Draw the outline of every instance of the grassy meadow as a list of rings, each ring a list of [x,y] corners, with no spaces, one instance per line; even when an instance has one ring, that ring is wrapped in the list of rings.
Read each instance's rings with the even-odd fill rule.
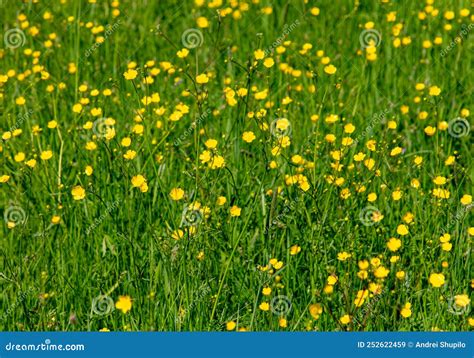
[[[472,302],[474,285],[473,254],[474,224],[473,207],[474,4],[467,0],[341,0],[337,1],[199,0],[187,1],[111,0],[0,0],[0,215],[0,329],[4,331],[367,331],[464,331],[474,329]]]

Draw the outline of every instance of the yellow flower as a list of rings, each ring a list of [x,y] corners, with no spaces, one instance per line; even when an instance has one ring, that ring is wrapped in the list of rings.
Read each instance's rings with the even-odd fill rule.
[[[115,304],[116,309],[118,309],[122,311],[125,314],[132,309],[132,301],[130,297],[128,296],[119,296],[119,298],[117,302]]]
[[[202,163],[206,163],[210,162],[211,158],[211,152],[206,150],[200,154],[199,159],[200,159]]]
[[[81,200],[85,198],[86,194],[86,193],[85,189],[80,186],[75,186],[74,188],[73,186],[71,193],[73,197],[74,200]]]
[[[0,177],[0,183],[6,183],[10,178],[10,176],[8,175],[3,175],[1,176]]]
[[[14,157],[14,159],[16,162],[20,162],[24,161],[25,157],[25,153],[21,152],[17,153]]]
[[[406,303],[401,310],[400,313],[402,317],[407,318],[411,316],[412,314],[411,307],[411,303]]]
[[[369,262],[366,260],[360,260],[358,263],[358,265],[359,269],[364,270],[366,270],[369,266]]]
[[[178,240],[184,237],[184,231],[180,229],[176,230],[171,234],[171,236],[174,240]]]
[[[314,16],[318,16],[320,13],[320,9],[318,7],[314,7],[310,9],[310,13]]]
[[[402,153],[403,149],[400,147],[396,147],[392,149],[390,153],[390,156],[396,156]]]
[[[370,202],[374,202],[377,198],[377,194],[375,193],[369,193],[368,196],[368,201]]]
[[[49,129],[53,129],[57,127],[57,122],[56,120],[52,120],[48,122],[47,126]]]
[[[224,205],[227,201],[227,199],[223,196],[219,196],[216,202],[217,205],[220,206]]]
[[[419,156],[415,156],[414,160],[413,161],[417,166],[421,165],[423,161],[423,157]]]
[[[59,223],[61,219],[60,216],[55,215],[55,216],[52,217],[51,222],[53,224],[57,224]]]
[[[36,161],[35,159],[31,159],[25,162],[25,164],[31,168],[34,168],[36,165]]]
[[[439,87],[435,86],[431,86],[429,89],[429,95],[433,96],[437,96],[441,93],[441,89]]]
[[[210,149],[215,149],[217,147],[218,141],[214,139],[209,139],[204,143],[207,148]]]
[[[330,114],[325,118],[325,122],[331,124],[336,122],[339,121],[339,116],[335,114]]]
[[[225,160],[222,156],[218,155],[217,155],[213,157],[212,158],[209,162],[209,167],[212,169],[216,169],[221,168],[225,166]]]
[[[49,151],[43,151],[40,156],[41,159],[47,161],[45,160],[49,160],[53,155],[52,151],[48,150]]]
[[[237,217],[241,215],[241,208],[239,208],[239,207],[235,205],[230,208],[230,215],[233,217]]]
[[[427,126],[424,130],[425,134],[429,136],[433,136],[435,134],[436,130],[436,128],[431,126]]]
[[[138,74],[138,71],[134,69],[128,69],[127,71],[123,73],[123,77],[124,76],[126,80],[132,80],[136,78]]]
[[[415,85],[415,89],[419,91],[423,91],[425,88],[426,87],[424,83],[418,83]]]
[[[136,151],[132,150],[127,150],[127,151],[123,156],[125,159],[130,160],[134,159],[135,158],[137,154]]]
[[[254,52],[254,56],[256,60],[262,60],[265,56],[265,52],[263,50],[259,49],[255,51]]]
[[[309,306],[309,310],[310,314],[315,320],[319,319],[319,318],[323,311],[322,305],[318,303],[314,304],[312,304]]]
[[[256,138],[255,134],[251,131],[248,131],[243,133],[242,138],[245,142],[250,143]]]
[[[375,160],[371,158],[367,158],[369,159],[364,160],[364,165],[370,170],[372,170],[375,165]]]
[[[324,71],[326,74],[333,75],[335,72],[336,74],[337,69],[334,65],[330,64],[331,65],[328,65],[324,67]]]
[[[273,58],[266,58],[263,63],[265,67],[270,68],[274,65],[275,62],[274,62]]]
[[[369,294],[369,291],[367,290],[359,290],[354,301],[355,306],[358,307],[362,306]]]
[[[323,290],[324,293],[328,295],[332,294],[334,290],[334,286],[330,285],[326,285]]]
[[[262,290],[262,294],[266,296],[270,295],[272,291],[273,290],[269,287],[264,287]]]
[[[226,327],[227,331],[232,331],[237,327],[236,322],[232,321],[230,321],[226,323]]]
[[[403,217],[403,221],[404,221],[409,224],[410,223],[414,220],[414,216],[411,212],[407,212]]]
[[[344,251],[345,252],[338,253],[337,255],[337,259],[341,261],[344,261],[350,258],[352,255]]]
[[[460,199],[461,204],[466,206],[472,203],[472,196],[470,195],[465,194],[461,199],[461,201]]]
[[[441,176],[438,176],[433,179],[434,184],[438,185],[442,185],[446,184],[447,180],[446,178]]]
[[[209,27],[209,22],[207,18],[203,17],[198,17],[196,20],[197,26],[201,28],[205,28]]]
[[[462,294],[460,295],[456,295],[454,298],[455,305],[459,307],[465,307],[469,305],[470,303],[470,299],[468,295],[466,294]]]
[[[401,247],[402,243],[400,239],[395,238],[391,238],[387,243],[387,248],[388,246],[389,250],[394,252],[398,250]]]
[[[107,328],[105,327],[101,329],[100,328],[99,332],[109,332],[111,331]]]
[[[441,246],[441,247],[443,251],[447,251],[447,252],[451,251],[452,248],[452,244],[448,242],[444,243]]]
[[[283,266],[283,262],[281,261],[277,261],[277,262],[272,264],[272,265],[276,270],[280,270]]]
[[[338,282],[338,277],[336,275],[332,274],[328,276],[327,280],[327,284],[333,286]]]
[[[380,284],[374,283],[370,283],[369,286],[369,291],[373,294],[377,295],[381,293],[382,293],[383,286]]]
[[[25,98],[23,96],[19,96],[21,97],[16,98],[15,103],[18,105],[24,105],[26,102]]]
[[[419,113],[418,118],[422,120],[426,119],[428,117],[429,113],[425,111],[423,111]]]
[[[404,271],[400,271],[396,272],[396,275],[397,279],[401,280],[405,278],[406,275]]]
[[[199,84],[205,84],[209,82],[209,77],[205,74],[201,74],[196,77],[196,82]]]
[[[87,142],[85,147],[86,149],[91,151],[97,149],[97,144],[94,142],[91,141]]]
[[[285,133],[288,129],[289,131],[290,124],[289,120],[285,118],[279,118],[276,122],[275,128],[277,129],[279,133]]]
[[[96,116],[96,117],[102,114],[102,109],[100,108],[92,108],[90,112],[92,116]]]
[[[371,258],[370,262],[372,266],[376,267],[380,266],[381,262],[380,258],[376,257],[372,258]]]
[[[296,255],[301,251],[301,247],[297,245],[294,245],[290,247],[290,255]]]
[[[182,49],[177,52],[177,56],[180,58],[184,58],[188,56],[189,52],[190,51],[186,48],[184,48]]]
[[[441,273],[432,273],[429,278],[429,281],[432,286],[438,288],[444,285],[445,281],[445,276]]]
[[[93,170],[92,166],[89,165],[85,167],[85,173],[87,176],[91,176],[93,172]]]
[[[350,315],[346,314],[344,315],[340,318],[340,322],[344,325],[346,325],[350,323],[351,322],[351,318]]]
[[[448,233],[446,233],[442,235],[439,239],[441,243],[445,243],[450,241],[451,239],[451,235]]]
[[[181,200],[184,196],[185,193],[183,189],[179,188],[173,188],[170,192],[169,194],[172,200],[176,201]]]
[[[378,278],[383,278],[387,277],[390,271],[391,270],[384,268],[386,267],[380,266],[374,271],[374,276]]]
[[[141,124],[137,124],[133,126],[132,131],[134,133],[140,135],[144,133],[144,126]]]
[[[121,140],[121,145],[124,147],[128,147],[130,146],[132,141],[131,142],[131,138],[127,137],[126,137]]]
[[[403,194],[403,192],[397,189],[393,192],[392,193],[392,198],[395,202],[396,201],[400,200]]]
[[[12,133],[9,131],[5,132],[2,135],[2,139],[6,141],[7,140],[8,140],[12,137]]]
[[[400,225],[398,225],[397,229],[397,233],[402,236],[404,236],[408,234],[409,233],[408,228],[406,225],[402,224]]]
[[[133,187],[138,188],[143,192],[147,192],[148,190],[148,185],[145,178],[141,175],[137,175],[132,177],[131,182]]]
[[[263,311],[269,311],[270,307],[269,303],[264,301],[265,302],[263,302],[259,305],[259,309]]]

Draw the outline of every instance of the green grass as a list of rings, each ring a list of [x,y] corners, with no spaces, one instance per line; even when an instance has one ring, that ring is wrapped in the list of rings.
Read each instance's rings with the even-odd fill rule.
[[[433,4],[440,14],[420,20],[418,15],[427,5],[420,2],[342,1],[275,1],[272,14],[263,13],[270,1],[251,1],[217,6],[231,9],[227,16],[217,16],[216,8],[198,7],[191,1],[122,1],[114,15],[112,2],[92,4],[85,1],[25,3],[3,1],[1,12],[3,46],[0,57],[0,85],[1,150],[0,159],[0,208],[5,219],[0,226],[0,301],[2,330],[226,330],[228,321],[248,330],[440,330],[455,331],[472,329],[471,301],[464,308],[455,303],[457,295],[473,296],[472,237],[474,221],[464,198],[472,193],[474,174],[472,167],[473,58],[472,15],[460,16],[460,9],[474,10],[469,1],[440,1]],[[225,166],[214,170],[200,160],[207,139],[216,139],[218,152],[225,160]],[[377,60],[369,61],[360,40],[367,22],[375,23]],[[275,127],[278,118],[288,118],[291,130],[284,131],[292,143],[276,157],[271,152],[282,139]],[[367,279],[360,279],[358,262],[377,258],[389,272],[385,278],[375,277],[373,264],[367,270]],[[201,44],[181,59],[175,53],[183,48],[183,33],[191,28]],[[247,88],[248,96],[236,96],[234,107],[226,101],[224,88]],[[359,308],[354,303],[357,292],[379,284],[379,293],[369,295]],[[112,306],[123,295],[133,299],[131,311],[124,313]],[[115,137],[104,138],[103,118],[115,118]],[[168,118],[180,101],[190,108],[178,122]],[[260,48],[276,63],[269,69],[253,57]],[[132,176],[144,175],[149,189],[145,192],[132,186]],[[104,26],[103,42],[98,45],[88,23]],[[431,273],[444,273],[445,283],[437,289],[428,282]],[[137,62],[137,78],[127,81],[123,75],[131,61]],[[338,71],[332,75],[325,73],[320,49]],[[372,169],[353,158],[360,151],[375,161]],[[452,250],[443,251],[439,238],[445,233],[451,234]],[[9,30],[21,28],[19,47],[6,37]],[[339,277],[331,295],[323,291],[331,274]],[[394,253],[387,248],[389,238],[401,238],[402,246]],[[83,200],[73,200],[73,187],[81,186],[87,191]],[[173,188],[183,188],[185,196],[177,202],[168,195]],[[160,102],[145,106],[141,99],[159,92]],[[450,191],[447,199],[435,197],[432,190],[440,187]],[[274,258],[283,263],[281,268],[261,271]],[[90,100],[78,114],[71,108],[83,98]],[[161,69],[150,85],[142,81],[155,68]],[[248,144],[241,139],[244,132],[252,131],[257,139]],[[196,75],[206,73],[210,76],[208,84],[196,84]],[[411,317],[403,318],[400,313],[405,303],[411,303]],[[206,16],[210,27],[199,29],[196,19]],[[396,47],[393,40],[409,37],[412,43]],[[313,318],[309,309],[321,304],[322,314]],[[122,157],[129,148],[137,153],[132,161]],[[42,161],[39,154],[51,149],[53,158]],[[431,137],[423,132],[428,125],[439,129]],[[269,90],[266,99],[255,99],[255,92]],[[410,232],[403,237],[396,231],[404,223]],[[332,113],[340,117],[333,125],[324,120]],[[443,186],[432,182],[437,175],[448,179]],[[371,221],[374,209],[384,217],[377,223]],[[285,53],[273,53],[275,42],[285,47]],[[241,216],[231,216],[230,207],[241,207]],[[438,96],[428,94],[432,85],[442,89]],[[355,125],[354,133],[343,133],[347,123]],[[133,133],[136,123],[145,126],[142,134]],[[345,314],[353,317],[349,325],[339,322]],[[126,136],[133,141],[127,149],[120,144]],[[351,137],[356,143],[342,146],[343,137]],[[415,218],[409,224],[402,219],[410,211]],[[397,20],[388,23],[387,15],[395,10]],[[193,201],[201,204],[199,210],[186,209]],[[373,152],[365,145],[369,140],[377,141]],[[96,150],[85,150],[86,142],[95,142]],[[446,10],[455,12],[454,20],[444,18]],[[343,251],[352,255],[345,261],[337,259]],[[395,24],[404,24],[398,36],[393,31]],[[398,146],[403,153],[392,157],[391,150]],[[220,195],[228,199],[224,205],[215,204]],[[172,237],[177,230],[184,230],[179,241]],[[403,194],[399,201],[391,197],[399,189]],[[377,200],[368,202],[368,193],[377,193]],[[13,158],[22,151],[26,158],[21,162]],[[302,250],[294,256],[290,251],[295,244]],[[422,48],[425,39],[433,42],[432,48]],[[33,169],[25,163],[34,158],[38,161]],[[421,166],[413,163],[416,156],[424,157]],[[315,5],[321,10],[317,17],[310,13]],[[456,36],[462,36],[462,43],[450,45]],[[313,46],[306,53],[300,51],[307,42]],[[269,296],[261,294],[264,287],[273,288]],[[335,134],[335,143],[326,141],[327,134]],[[92,116],[92,108],[100,108],[103,114]],[[268,312],[259,308],[262,302],[270,304]],[[415,84],[424,82],[426,89],[418,91]],[[462,126],[462,136],[456,135],[455,125]],[[91,176],[85,174],[86,165],[94,168]],[[50,121],[57,120],[57,128],[47,128]],[[449,156],[455,156],[454,164],[445,165]],[[35,26],[40,31],[34,37],[29,29]],[[164,60],[170,63],[174,71],[167,72]],[[50,223],[54,215],[61,217],[58,224]],[[37,61],[26,50],[38,51]],[[18,19],[18,14],[25,14],[28,24]],[[25,97],[26,104],[17,105],[18,97]],[[83,129],[86,122],[96,123],[93,128]],[[161,107],[167,111],[161,116],[154,111]],[[103,89],[111,89],[111,96],[103,96]],[[429,113],[425,120],[418,117],[422,111]],[[23,132],[8,138],[15,128]],[[301,181],[291,186],[290,176]],[[396,278],[399,271],[405,271],[405,278]],[[78,71],[68,71],[73,62]],[[46,42],[54,34],[51,48]],[[342,199],[345,188],[351,195]],[[188,223],[194,214],[196,225]]]

